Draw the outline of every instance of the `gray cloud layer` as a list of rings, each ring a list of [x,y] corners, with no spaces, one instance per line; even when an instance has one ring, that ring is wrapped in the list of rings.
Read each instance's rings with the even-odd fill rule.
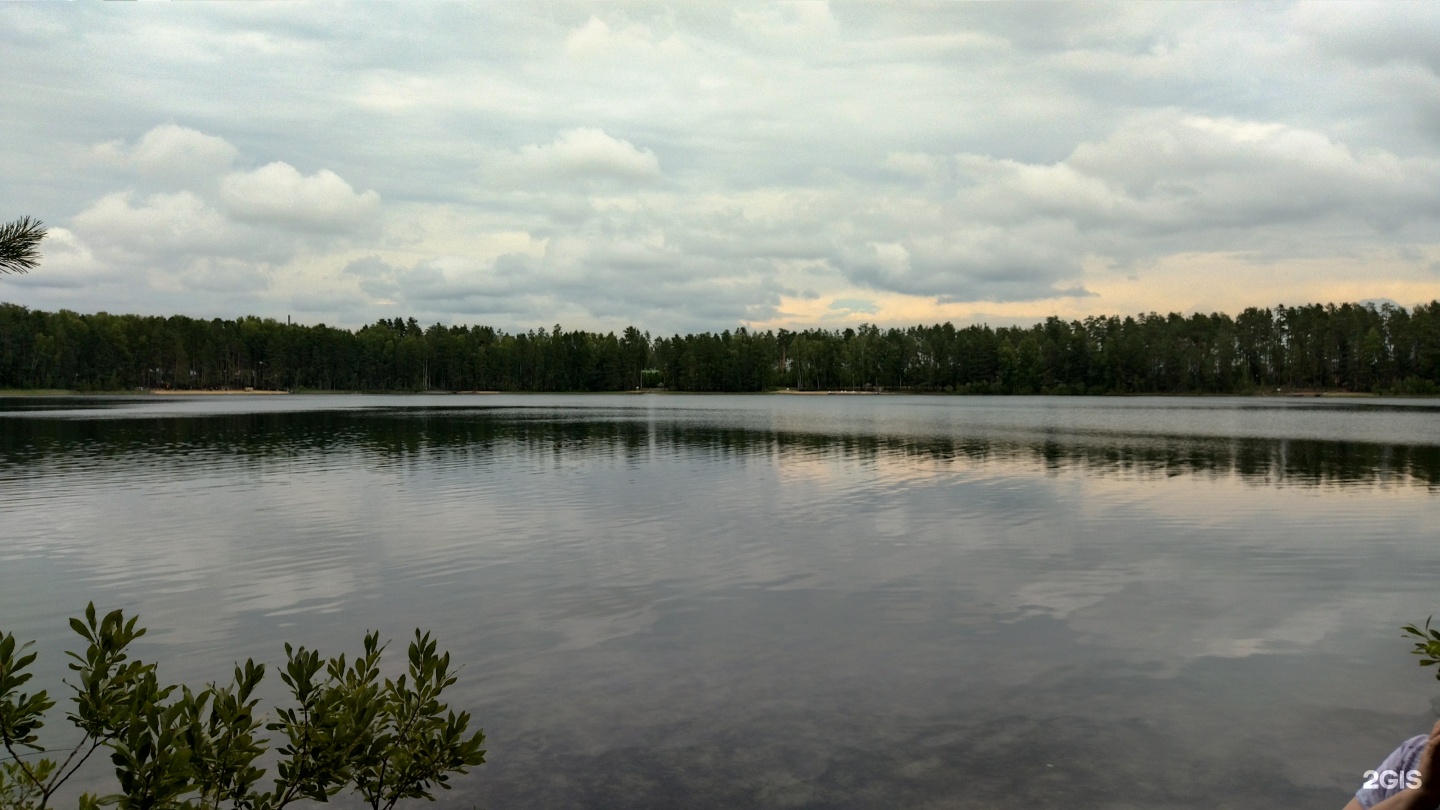
[[[7,6],[0,9],[1,104],[0,218],[36,214],[55,227],[42,267],[28,277],[0,279],[0,298],[36,306],[224,315],[301,313],[350,325],[393,314],[521,328],[555,323],[604,328],[635,322],[659,331],[854,318],[901,322],[966,306],[1014,312],[1107,311],[1133,303],[1115,292],[1115,278],[1138,280],[1141,306],[1191,305],[1156,268],[1179,257],[1238,256],[1296,301],[1336,290],[1311,275],[1312,262],[1346,256],[1350,283],[1373,283],[1376,295],[1425,296],[1440,275],[1440,72],[1440,14],[1425,5],[951,5],[916,7],[800,3],[762,6],[552,5],[542,10],[486,4],[318,6]]]

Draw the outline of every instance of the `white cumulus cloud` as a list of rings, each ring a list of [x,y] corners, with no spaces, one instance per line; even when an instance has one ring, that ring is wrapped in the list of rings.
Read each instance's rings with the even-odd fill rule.
[[[564,132],[553,142],[542,145],[526,145],[508,160],[511,169],[521,172],[564,178],[597,177],[631,180],[651,180],[659,177],[661,172],[658,158],[650,149],[641,150],[629,141],[618,139],[597,128],[579,128]]]
[[[110,141],[97,145],[92,151],[102,161],[132,169],[143,175],[164,180],[189,181],[213,177],[228,168],[238,155],[238,150],[225,139],[171,123],[167,123],[155,127],[144,134],[135,144],[128,146],[123,141]]]
[[[234,224],[192,191],[152,195],[139,201],[129,191],[108,194],[74,217],[74,229],[89,243],[101,248],[108,248],[130,256],[145,255],[158,257],[222,250],[235,245],[238,236]]]
[[[356,192],[349,183],[331,170],[321,170],[307,177],[288,163],[277,161],[250,172],[236,172],[223,177],[220,186],[220,199],[228,211],[238,219],[298,230],[344,231],[352,228],[373,214],[379,207],[380,197],[374,190]]]
[[[1384,150],[1357,151],[1323,133],[1278,123],[1166,113],[1127,120],[1101,140],[1080,143],[1066,159],[1054,164],[1034,164],[973,154],[958,155],[955,162],[965,182],[957,197],[967,211],[997,223],[1056,218],[1087,227],[1104,226],[1122,235],[1185,231],[1194,249],[1217,247],[1214,229],[1254,231],[1255,226],[1299,227],[1318,219],[1349,220],[1358,227],[1391,230],[1417,217],[1431,217],[1440,212],[1440,160],[1421,157],[1402,157]],[[1228,247],[1237,247],[1233,233],[1225,238]]]

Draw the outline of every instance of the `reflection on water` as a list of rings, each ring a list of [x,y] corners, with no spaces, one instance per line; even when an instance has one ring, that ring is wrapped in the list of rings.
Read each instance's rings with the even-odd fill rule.
[[[1333,807],[1394,744],[1431,723],[1426,675],[1408,660],[1397,626],[1435,612],[1440,414],[1433,403],[909,398],[536,396],[71,400],[0,401],[0,612],[6,627],[59,650],[66,617],[90,599],[140,610],[171,678],[217,678],[235,657],[277,658],[281,641],[353,648],[367,626],[401,639],[414,626],[433,628],[466,668],[456,699],[475,709],[491,740],[491,762],[446,800],[458,807],[1250,806]],[[56,680],[64,663],[51,651],[45,663]]]
[[[1403,484],[1433,487],[1440,483],[1440,444],[1418,444],[1400,423],[1386,443],[1310,438],[1062,431],[1040,425],[962,425],[960,433],[915,432],[826,432],[823,421],[801,429],[779,430],[765,424],[699,422],[689,411],[662,412],[668,420],[638,419],[627,410],[479,408],[425,408],[420,407],[210,415],[180,418],[93,420],[0,420],[0,473],[29,474],[46,461],[86,464],[158,465],[166,470],[238,456],[254,460],[278,456],[362,452],[376,465],[422,460],[441,464],[476,453],[553,451],[576,457],[617,455],[633,463],[648,460],[656,452],[771,456],[786,459],[823,454],[840,461],[865,462],[880,458],[992,463],[1040,464],[1055,472],[1077,467],[1087,474],[1233,477],[1253,485],[1341,486]],[[1400,413],[1440,423],[1440,411],[1410,407]],[[1361,419],[1384,418],[1384,409],[1372,406],[1357,412]]]

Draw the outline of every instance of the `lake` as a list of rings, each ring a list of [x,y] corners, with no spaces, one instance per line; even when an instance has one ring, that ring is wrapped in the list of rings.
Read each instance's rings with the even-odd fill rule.
[[[464,669],[450,699],[486,729],[490,760],[441,797],[444,808],[1340,807],[1388,751],[1435,722],[1440,684],[1416,664],[1398,627],[1440,611],[1440,402],[1433,400],[835,396],[431,395],[423,396],[0,398],[0,628],[40,641],[42,682],[58,687],[72,617],[89,601],[137,612],[150,631],[139,648],[173,681],[225,679],[235,659],[283,660],[283,641],[353,652],[369,627],[394,640],[392,664],[415,627],[431,629]]]

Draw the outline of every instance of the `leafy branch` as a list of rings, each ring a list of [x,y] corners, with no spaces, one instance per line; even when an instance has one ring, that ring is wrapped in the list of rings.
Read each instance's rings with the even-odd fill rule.
[[[83,736],[62,758],[25,759],[48,752],[38,739],[47,713],[55,705],[46,692],[24,693],[36,655],[8,633],[0,632],[0,741],[8,758],[0,762],[0,810],[46,810],[61,788],[100,747],[108,748],[119,790],[107,796],[81,796],[81,810],[113,806],[126,810],[276,810],[301,799],[322,802],[349,786],[376,810],[392,810],[401,799],[432,798],[434,786],[449,790],[449,777],[484,763],[483,731],[468,732],[469,714],[452,712],[440,697],[457,680],[448,653],[439,653],[430,634],[416,631],[406,674],[382,681],[379,662],[384,649],[377,632],[366,633],[362,653],[349,663],[344,655],[324,660],[317,651],[285,645],[287,661],[280,675],[295,704],[278,710],[268,723],[261,718],[256,693],[267,667],[249,660],[235,668],[229,685],[209,684],[201,691],[160,683],[156,665],[132,659],[126,649],[146,631],[117,610],[98,618],[93,604],[69,624],[86,643],[84,653],[68,652],[76,679],[67,718]],[[258,790],[267,772],[255,764],[269,749],[261,730],[280,733],[282,741],[270,791]]]
[[[1419,656],[1422,660],[1418,662],[1422,667],[1432,667],[1440,663],[1440,630],[1431,628],[1433,617],[1428,617],[1423,626],[1419,627],[1413,624],[1402,627],[1407,635],[1417,638],[1411,651],[1413,655]],[[1440,680],[1440,670],[1435,670],[1435,677]]]

